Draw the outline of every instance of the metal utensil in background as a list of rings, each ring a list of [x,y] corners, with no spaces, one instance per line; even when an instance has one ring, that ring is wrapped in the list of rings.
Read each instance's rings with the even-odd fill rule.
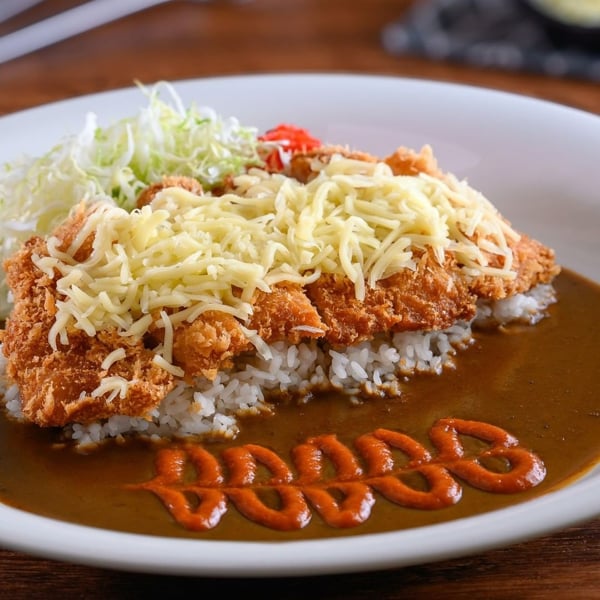
[[[44,0],[4,0],[4,2],[0,3],[0,22],[6,21],[17,15],[42,2]]]
[[[5,62],[97,27],[136,12],[170,1],[171,0],[92,0],[85,3],[0,37],[0,63]],[[10,18],[35,4],[41,0],[21,0],[10,7],[13,9],[0,12],[6,12],[6,18]]]

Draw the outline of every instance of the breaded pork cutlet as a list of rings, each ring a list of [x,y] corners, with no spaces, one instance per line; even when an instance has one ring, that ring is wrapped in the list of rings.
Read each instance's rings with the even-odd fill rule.
[[[30,240],[14,255],[4,263],[8,284],[14,296],[14,309],[6,322],[3,350],[8,359],[6,375],[19,386],[23,414],[31,421],[42,426],[61,426],[71,422],[87,422],[105,418],[113,414],[144,415],[160,402],[174,385],[173,376],[153,362],[154,353],[144,347],[142,340],[121,337],[114,329],[106,329],[93,338],[79,330],[68,331],[69,343],[54,350],[49,344],[49,333],[53,325],[57,298],[55,282],[33,265],[32,256],[44,256],[47,251],[46,241],[37,237]],[[108,402],[105,394],[95,395],[91,391],[98,389],[103,378],[109,375],[132,381],[125,396],[118,395]],[[125,357],[107,368],[102,365],[107,356],[115,349],[122,349]],[[75,229],[66,226],[62,230],[74,233]],[[66,251],[67,245],[64,239],[60,248]]]
[[[403,146],[398,147],[393,153],[383,159],[362,151],[357,151],[338,145],[327,145],[305,152],[297,152],[293,154],[285,171],[290,176],[304,183],[308,182],[318,174],[320,165],[329,162],[332,156],[339,155],[354,160],[373,163],[381,161],[386,163],[395,175],[416,175],[420,173],[425,173],[438,178],[443,175],[438,166],[431,147],[426,145],[418,152]]]
[[[555,262],[555,255],[552,249],[520,232],[517,238],[507,238],[513,257],[513,268],[516,275],[513,279],[500,278],[484,274],[468,278],[467,282],[471,293],[484,300],[499,300],[515,294],[526,292],[537,285],[551,282],[561,269]],[[322,166],[330,161],[333,156],[338,155],[354,160],[370,162],[383,161],[390,167],[394,175],[413,175],[423,174],[443,180],[453,179],[453,176],[445,173],[440,169],[430,146],[426,145],[418,152],[403,146],[398,147],[395,152],[382,159],[367,153],[354,151],[341,146],[325,146],[306,152],[296,152],[291,159],[286,173],[302,182],[308,182],[317,176]],[[491,267],[501,267],[501,257],[490,252],[482,251],[486,255]],[[340,293],[346,283],[338,281],[331,284],[325,283],[317,284],[317,288],[330,285]],[[367,313],[361,317],[362,322],[372,320]],[[319,295],[328,295],[326,288]],[[506,221],[507,226],[511,225]]]
[[[171,187],[178,187],[199,195],[203,193],[203,188],[199,181],[193,177],[165,175],[161,180],[150,185],[144,189],[138,196],[136,202],[137,209],[150,203],[155,195],[162,190]]]
[[[513,279],[503,279],[483,274],[469,279],[469,288],[477,297],[486,300],[500,300],[517,294],[526,292],[538,285],[550,283],[560,271],[560,266],[556,264],[554,251],[540,242],[520,232],[518,240],[511,240],[510,246],[512,253],[515,276]],[[497,257],[492,254],[488,254],[490,266],[498,266],[499,262]]]
[[[334,347],[353,345],[373,338],[379,333],[425,330],[443,330],[459,320],[469,321],[475,314],[477,307],[474,298],[449,255],[445,265],[440,265],[431,252],[424,252],[418,260],[416,270],[406,269],[379,281],[373,287],[367,287],[364,300],[357,300],[355,293],[355,286],[348,278],[330,274],[323,275],[315,282],[307,285],[307,294],[327,326],[326,341]]]
[[[195,376],[213,380],[221,370],[231,368],[235,357],[242,353],[253,350],[253,346],[244,332],[242,325],[235,317],[221,311],[207,311],[191,322],[180,323],[173,331],[173,353],[174,363],[185,371],[185,380],[191,381]],[[245,326],[247,330],[254,331],[265,343],[270,344],[281,341],[297,344],[310,338],[321,338],[327,328],[302,288],[296,284],[283,283],[272,286],[270,292],[258,291],[252,300],[253,310],[250,320]],[[151,328],[149,336],[153,341],[151,345],[156,346],[163,340],[164,329],[155,326]]]
[[[365,287],[364,298],[357,297],[355,283],[342,274],[324,273],[304,286],[286,281],[256,291],[250,301],[251,308],[247,321],[218,310],[207,310],[192,320],[175,324],[172,332],[172,365],[181,371],[181,379],[190,382],[198,376],[213,380],[221,370],[231,368],[237,355],[255,351],[249,332],[267,344],[284,341],[294,345],[313,338],[338,349],[369,340],[381,333],[442,330],[459,321],[469,321],[476,313],[478,299],[494,300],[531,289],[534,285],[550,282],[558,272],[552,250],[524,235],[513,235],[506,238],[512,253],[513,278],[483,275],[468,276],[450,251],[436,254],[430,249],[412,248],[415,268],[404,268]],[[50,256],[48,243],[55,238],[58,250],[67,253],[71,247],[74,261],[84,261],[93,251],[95,234],[83,231],[89,213],[78,209],[47,241],[35,237],[3,264],[16,306],[6,323],[3,350],[8,360],[7,376],[19,386],[23,413],[30,420],[42,426],[60,426],[73,422],[91,422],[114,415],[146,416],[176,384],[178,377],[157,362],[155,348],[165,342],[166,333],[158,314],[153,314],[153,323],[142,337],[129,337],[108,326],[93,336],[70,326],[65,339],[55,335],[56,349],[49,344],[60,298],[55,279],[36,266],[36,259]],[[373,156],[336,147],[325,147],[292,156],[287,175],[303,182],[311,181],[334,155],[339,154],[361,162],[378,162]],[[429,147],[424,147],[419,154],[402,147],[384,160],[396,175],[423,175],[444,180],[449,176],[440,171]],[[156,195],[170,187],[180,187],[194,194],[202,194],[202,186],[194,179],[168,176],[139,195],[138,206],[146,209]],[[118,393],[103,386],[108,378],[121,378],[129,383]],[[490,266],[503,267],[500,257],[484,250]],[[236,193],[234,183],[229,181],[225,191]]]
[[[164,330],[154,326],[142,341],[119,335],[114,328],[101,331],[94,338],[74,328],[68,331],[68,344],[53,350],[49,343],[49,333],[54,323],[55,308],[58,297],[55,281],[43,273],[33,263],[32,256],[48,256],[46,241],[40,238],[34,238],[4,264],[9,285],[14,295],[15,307],[6,324],[3,350],[8,359],[7,375],[19,385],[23,415],[40,426],[61,426],[71,422],[90,422],[114,415],[143,416],[153,409],[174,386],[174,377],[153,362],[154,354],[147,346],[157,346],[162,340]],[[173,331],[173,362],[184,370],[184,379],[189,381],[196,377],[214,378],[220,370],[231,367],[234,357],[253,348],[238,321],[226,312],[207,311],[190,323],[182,322]],[[321,337],[326,329],[316,310],[299,285],[285,283],[274,286],[270,293],[258,292],[253,300],[255,309],[247,327],[254,330],[267,343],[285,340],[295,343],[313,337]],[[85,212],[80,210],[54,232],[59,249],[65,251],[77,237],[85,218]],[[101,380],[108,376],[136,381],[124,393],[107,401],[107,394],[90,392],[100,390]],[[88,237],[76,253],[77,260],[83,261],[91,252],[94,237]],[[102,366],[106,357],[122,347],[127,355],[106,368]]]

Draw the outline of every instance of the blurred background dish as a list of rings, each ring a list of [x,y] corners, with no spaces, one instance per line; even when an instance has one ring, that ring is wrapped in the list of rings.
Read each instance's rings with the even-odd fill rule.
[[[572,45],[596,51],[600,49],[600,0],[520,0],[523,5],[534,15],[538,18],[552,40],[559,45]]]
[[[424,56],[430,59],[464,63],[481,67],[538,73],[554,77],[574,77],[600,81],[600,54],[592,48],[592,42],[597,41],[599,29],[560,22],[539,8],[540,0],[423,0],[414,3],[409,11],[400,19],[386,27],[383,32],[383,44],[388,51],[396,56],[409,55]]]

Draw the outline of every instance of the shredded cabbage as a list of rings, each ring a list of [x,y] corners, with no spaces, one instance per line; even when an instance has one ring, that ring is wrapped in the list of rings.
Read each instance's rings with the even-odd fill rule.
[[[41,157],[26,156],[4,165],[0,171],[0,261],[15,252],[22,242],[34,235],[47,235],[67,216],[71,208],[80,203],[106,202],[130,210],[134,207],[137,196],[148,184],[158,181],[166,174],[196,177],[207,191],[221,184],[226,174],[239,174],[249,165],[263,165],[259,152],[260,143],[255,128],[242,126],[235,117],[222,118],[211,108],[184,107],[173,87],[164,81],[148,89],[140,85],[140,89],[148,99],[148,104],[134,116],[126,118],[104,128],[100,127],[95,113],[88,113],[81,132],[67,137]],[[5,318],[12,307],[3,275],[0,284],[0,319]],[[170,101],[160,99],[162,91],[169,93]]]

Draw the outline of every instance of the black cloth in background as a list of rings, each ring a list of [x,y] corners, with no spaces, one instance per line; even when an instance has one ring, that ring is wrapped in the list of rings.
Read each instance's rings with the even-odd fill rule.
[[[516,0],[428,0],[417,3],[402,20],[390,24],[382,31],[382,43],[387,51],[395,55],[411,54],[438,60],[458,61],[474,65],[512,70],[525,70],[558,77],[572,77],[600,81],[600,52],[588,48],[556,42],[539,19]]]

